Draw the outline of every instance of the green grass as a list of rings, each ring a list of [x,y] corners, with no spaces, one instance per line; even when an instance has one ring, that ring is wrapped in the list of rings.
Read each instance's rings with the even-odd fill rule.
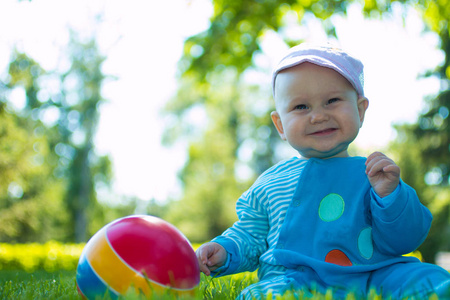
[[[0,299],[75,299],[81,299],[77,293],[75,279],[75,270],[84,244],[63,244],[52,241],[42,244],[0,244]],[[193,296],[182,298],[188,300],[234,300],[245,287],[257,281],[256,273],[245,273],[213,279],[202,274],[200,283]],[[334,298],[329,290],[325,295],[316,293],[312,296],[302,296],[301,291],[296,294],[290,293],[276,299],[287,299],[330,300]],[[167,294],[154,296],[153,299],[182,299],[173,295],[172,291],[168,290]],[[146,299],[133,291],[120,299],[133,300]],[[381,297],[372,292],[365,300],[381,300]],[[360,300],[351,295],[346,296],[346,300]],[[411,254],[420,258],[420,252]],[[111,299],[106,296],[98,299]],[[192,245],[196,248],[200,245]],[[271,299],[270,295],[267,299]]]
[[[37,271],[30,273],[23,271],[2,270],[0,273],[0,299],[75,299],[79,300],[80,299],[76,290],[75,277],[75,271],[61,271],[55,272]]]
[[[76,291],[75,271],[63,271],[49,272],[41,270],[30,273],[23,271],[2,270],[0,273],[0,299],[28,300],[33,299],[81,299]],[[154,299],[205,299],[216,300],[235,299],[242,289],[256,281],[255,274],[247,273],[242,275],[229,276],[224,278],[214,279],[202,275],[200,283],[194,295],[183,297],[176,297],[168,290],[167,294],[154,297]],[[125,296],[120,298],[130,300],[139,299],[146,299],[142,295],[138,295],[134,292],[130,292]],[[102,299],[110,299],[106,296],[98,298]]]
[[[75,279],[75,271],[64,271],[48,272],[43,270],[34,272],[2,270],[0,273],[0,299],[11,299],[18,300],[25,299],[74,299],[79,300],[82,298],[77,294]],[[245,287],[257,281],[255,273],[245,273],[236,275],[213,279],[202,275],[200,283],[194,295],[182,297],[176,297],[169,289],[165,295],[159,294],[149,298],[155,299],[170,300],[198,300],[202,299],[207,300],[234,300]],[[285,296],[275,298],[277,299],[300,300],[304,299],[313,300],[332,300],[333,296],[331,290],[324,295],[318,293],[313,295],[302,297],[302,295],[294,294],[288,292]],[[133,290],[119,299],[134,300],[138,300],[147,299],[142,295],[136,294]],[[375,293],[370,293],[366,300],[381,300],[382,298]],[[345,300],[359,300],[350,293]],[[107,300],[111,298],[106,295],[97,298]],[[437,297],[431,297],[430,300],[437,300]],[[270,295],[266,299],[272,299]]]

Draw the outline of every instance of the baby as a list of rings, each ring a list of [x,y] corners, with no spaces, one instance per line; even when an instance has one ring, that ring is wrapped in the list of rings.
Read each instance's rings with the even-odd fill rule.
[[[377,151],[366,158],[349,156],[348,147],[356,137],[363,123],[368,104],[363,87],[363,65],[359,60],[340,50],[330,47],[317,47],[303,44],[290,49],[273,72],[272,86],[276,109],[271,115],[274,124],[282,139],[287,141],[301,155],[281,162],[264,172],[238,201],[236,207],[239,220],[220,236],[196,250],[200,269],[207,275],[221,276],[258,269],[259,282],[248,287],[241,293],[240,298],[262,298],[270,292],[274,295],[281,295],[288,290],[308,293],[312,291],[326,292],[331,287],[335,298],[343,298],[350,292],[365,298],[372,288],[382,295],[396,299],[411,295],[421,298],[436,293],[442,297],[450,297],[450,274],[438,266],[420,262],[417,258],[402,256],[414,250],[426,239],[431,223],[432,217],[428,209],[421,204],[414,190],[400,179],[400,169],[392,159]]]

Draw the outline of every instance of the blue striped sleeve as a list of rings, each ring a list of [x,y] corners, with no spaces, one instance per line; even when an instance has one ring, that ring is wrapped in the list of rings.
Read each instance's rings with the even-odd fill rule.
[[[227,251],[229,256],[226,266],[220,269],[220,273],[216,276],[222,276],[247,271],[253,271],[259,268],[263,269],[265,273],[277,267],[273,257],[272,252],[279,234],[279,228],[281,225],[296,185],[297,180],[303,164],[298,158],[294,158],[282,162],[269,169],[260,176],[255,182],[252,187],[241,196],[237,202],[236,207],[236,211],[239,219],[232,227],[228,229],[220,236],[212,240],[222,245]]]

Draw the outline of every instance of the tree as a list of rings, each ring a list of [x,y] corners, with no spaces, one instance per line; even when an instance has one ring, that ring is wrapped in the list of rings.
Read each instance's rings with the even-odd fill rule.
[[[0,136],[2,141],[0,145],[0,199],[0,240],[4,242],[43,242],[51,238],[62,240],[66,238],[67,216],[63,201],[64,181],[54,177],[51,161],[54,161],[47,137],[44,133],[45,127],[42,122],[32,115],[32,109],[16,112],[8,103],[13,93],[25,94],[26,106],[37,108],[36,97],[38,90],[36,86],[37,78],[45,73],[36,62],[22,54],[16,53],[13,61],[10,66],[9,78],[8,83],[0,86]]]
[[[71,230],[66,230],[67,238],[79,242],[86,241],[88,233],[92,234],[99,228],[98,224],[93,223],[94,219],[103,219],[103,209],[98,203],[96,198],[95,185],[101,183],[108,185],[111,177],[111,163],[107,156],[100,157],[94,152],[93,137],[96,131],[98,120],[98,107],[104,100],[101,96],[101,86],[106,77],[101,73],[101,68],[104,58],[100,55],[94,39],[84,42],[79,41],[72,32],[72,39],[68,46],[68,55],[67,59],[70,63],[70,68],[63,73],[43,71],[37,63],[22,53],[15,53],[9,68],[10,77],[6,87],[11,90],[19,87],[25,91],[26,105],[18,112],[17,119],[22,123],[18,125],[21,130],[31,135],[38,133],[45,138],[45,145],[48,149],[48,154],[45,158],[45,165],[50,169],[48,181],[53,180],[62,184],[61,193],[57,196],[65,200],[66,208],[61,212],[61,216],[67,213]],[[42,182],[42,187],[51,187]]]
[[[101,95],[101,86],[106,77],[102,73],[101,68],[104,58],[99,53],[96,42],[92,39],[85,43],[77,42],[72,32],[72,39],[68,46],[70,53],[71,68],[61,77],[61,83],[66,83],[60,108],[61,114],[59,121],[59,130],[63,147],[67,149],[62,152],[69,160],[68,165],[61,168],[68,178],[68,191],[66,195],[66,201],[74,223],[74,235],[75,241],[80,242],[86,241],[88,232],[88,222],[99,209],[96,197],[95,188],[96,181],[100,181],[107,185],[110,180],[111,174],[111,164],[108,157],[98,157],[94,151],[93,139],[97,128],[99,115],[98,108],[104,100]]]
[[[190,226],[197,229],[208,225],[215,229],[195,237],[205,239],[210,238],[225,228],[222,222],[218,221],[221,210],[210,210],[209,205],[216,208],[226,205],[228,210],[234,203],[236,198],[224,200],[226,204],[218,203],[226,184],[235,184],[243,181],[237,179],[237,167],[246,149],[258,149],[258,145],[269,145],[262,147],[243,162],[251,167],[253,177],[261,173],[264,168],[277,160],[275,149],[281,146],[275,140],[277,135],[269,120],[268,113],[272,108],[270,91],[257,84],[250,84],[246,79],[249,73],[259,71],[255,61],[262,54],[261,45],[264,35],[270,32],[278,34],[289,45],[295,44],[301,41],[293,41],[283,34],[289,25],[284,21],[287,14],[297,14],[299,23],[303,23],[303,17],[307,14],[321,20],[325,30],[331,37],[336,33],[330,16],[337,13],[345,14],[347,6],[355,1],[292,0],[288,1],[231,1],[215,0],[214,11],[209,29],[188,39],[185,43],[184,53],[180,63],[180,87],[176,97],[168,104],[167,111],[179,121],[172,124],[168,134],[168,140],[174,140],[182,136],[191,140],[189,159],[180,176],[184,184],[185,196],[174,204],[183,208],[194,207],[199,218],[194,218]],[[392,2],[413,6],[421,12],[430,29],[436,31],[442,39],[441,49],[446,53],[445,66],[432,74],[439,73],[446,87],[450,73],[448,65],[450,47],[448,41],[448,32],[449,6],[447,1],[380,1],[366,0],[364,4],[363,12],[367,17],[380,16],[390,11]],[[442,166],[442,160],[448,161],[448,138],[442,138],[442,131],[434,133],[442,147],[435,147],[441,156],[433,156],[435,166]],[[431,117],[444,124],[448,114],[448,102],[444,104],[430,105],[436,110],[430,111]],[[214,180],[214,166],[220,162],[226,165],[227,183]],[[195,127],[192,118],[193,112],[199,111],[207,116],[207,122]],[[210,144],[218,137],[230,144],[226,147],[211,147]],[[430,101],[436,103],[445,98],[445,93]],[[448,176],[448,163],[446,167],[441,169],[442,176]],[[432,166],[431,160],[422,159],[428,167]],[[200,218],[205,225],[194,227]],[[209,194],[202,192],[204,186],[208,186]],[[235,191],[242,190],[245,182]],[[424,177],[417,179],[423,181]],[[184,223],[179,225],[188,226]]]
[[[419,6],[423,13],[424,19],[430,29],[439,34],[440,40],[440,47],[445,54],[444,64],[429,72],[428,76],[436,76],[440,79],[443,91],[436,95],[431,95],[427,100],[428,110],[419,116],[416,124],[397,126],[397,130],[402,144],[394,143],[393,147],[403,158],[412,152],[415,158],[405,159],[400,163],[402,168],[410,171],[401,173],[414,183],[422,201],[426,203],[432,212],[434,217],[433,224],[427,239],[420,249],[423,253],[425,260],[432,262],[437,251],[450,251],[450,194],[449,190],[450,180],[450,128],[449,124],[450,98],[450,92],[448,88],[450,84],[450,39],[449,35],[450,1],[425,1]]]

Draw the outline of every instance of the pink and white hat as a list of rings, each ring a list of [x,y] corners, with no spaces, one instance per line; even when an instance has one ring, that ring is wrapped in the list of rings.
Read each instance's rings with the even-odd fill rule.
[[[360,60],[353,57],[339,49],[329,46],[313,46],[309,44],[300,44],[290,49],[282,59],[272,73],[272,89],[274,97],[275,95],[275,83],[276,77],[280,71],[293,67],[305,62],[309,62],[317,65],[335,70],[347,79],[355,89],[359,96],[364,96],[364,76],[363,69],[364,67]]]

